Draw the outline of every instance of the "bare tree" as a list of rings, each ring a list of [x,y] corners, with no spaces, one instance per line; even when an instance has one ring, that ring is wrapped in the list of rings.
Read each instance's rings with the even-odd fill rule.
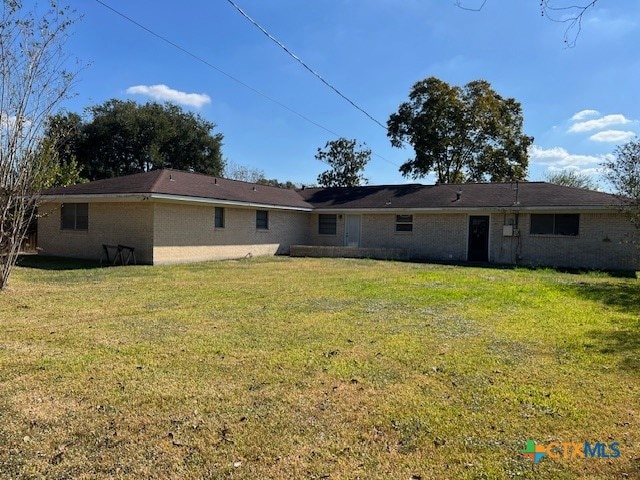
[[[230,161],[226,161],[224,169],[224,178],[252,183],[258,183],[265,179],[265,174],[262,170]]]
[[[598,190],[599,186],[597,182],[592,179],[589,175],[574,170],[566,169],[549,172],[544,176],[546,181],[553,184],[592,190]]]
[[[612,157],[602,163],[604,179],[608,182],[612,189],[614,194],[619,198],[619,207],[628,217],[632,224],[636,227],[637,231],[640,235],[640,138],[636,138],[624,144],[617,147]]]
[[[40,188],[46,184],[56,161],[51,143],[43,142],[45,126],[49,117],[68,95],[76,74],[67,69],[72,59],[63,50],[70,26],[76,21],[68,7],[62,7],[56,1],[51,0],[47,10],[41,13],[36,10],[27,11],[20,0],[2,0],[0,7],[0,237],[0,290],[5,288],[16,261],[27,229],[34,218]]]
[[[565,24],[564,42],[567,47],[572,48],[576,45],[577,39],[582,29],[582,23],[584,16],[588,10],[594,7],[599,0],[584,1],[579,4],[568,4],[551,0],[540,0],[540,11],[542,16],[554,22]],[[474,7],[471,0],[455,0],[456,6],[464,10],[475,11],[481,11],[489,0],[477,0]]]

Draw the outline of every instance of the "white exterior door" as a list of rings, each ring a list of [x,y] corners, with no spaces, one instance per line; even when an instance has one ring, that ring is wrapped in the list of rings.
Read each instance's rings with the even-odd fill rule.
[[[360,247],[361,222],[361,215],[346,215],[345,242],[346,247]]]

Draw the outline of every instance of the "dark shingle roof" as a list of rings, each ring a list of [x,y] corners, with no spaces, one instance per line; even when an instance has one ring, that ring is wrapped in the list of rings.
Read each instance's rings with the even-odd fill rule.
[[[319,209],[398,209],[429,208],[439,209],[444,208],[500,208],[513,207],[518,200],[520,207],[600,207],[615,204],[615,197],[605,193],[539,182],[519,182],[516,187],[515,183],[444,184],[429,186],[413,184],[330,188],[311,188],[298,191],[304,200]],[[461,197],[456,200],[458,191]]]
[[[164,169],[65,187],[58,187],[44,191],[43,195],[64,196],[119,195],[136,194],[156,194],[217,200],[272,206],[309,209],[450,209],[505,208],[514,207],[517,199],[521,208],[538,208],[603,207],[618,204],[615,196],[606,193],[556,185],[542,182],[524,182],[514,183],[498,183],[426,185],[414,184],[328,188],[309,188],[298,190],[284,189],[169,169]]]
[[[102,195],[151,194],[159,194],[257,204],[309,209],[313,207],[305,202],[295,190],[281,188],[225,179],[202,174],[192,173],[168,169],[163,169],[97,181],[65,187],[59,187],[46,190],[42,195],[68,196],[77,195],[81,196]]]

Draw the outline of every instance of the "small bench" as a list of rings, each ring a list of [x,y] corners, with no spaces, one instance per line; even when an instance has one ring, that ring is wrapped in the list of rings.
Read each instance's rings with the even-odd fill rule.
[[[108,265],[114,266],[117,265],[119,260],[120,265],[129,265],[132,260],[134,265],[136,265],[135,249],[136,248],[119,244],[117,245],[113,245],[103,244],[103,255],[100,261],[100,266],[102,266],[105,259]]]

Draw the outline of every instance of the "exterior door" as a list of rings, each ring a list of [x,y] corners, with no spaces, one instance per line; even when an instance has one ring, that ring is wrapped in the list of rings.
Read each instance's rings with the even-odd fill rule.
[[[361,215],[346,215],[345,242],[345,246],[350,247],[360,247],[361,220]]]
[[[469,223],[468,246],[468,261],[486,262],[489,258],[489,236],[490,216],[469,216]]]

